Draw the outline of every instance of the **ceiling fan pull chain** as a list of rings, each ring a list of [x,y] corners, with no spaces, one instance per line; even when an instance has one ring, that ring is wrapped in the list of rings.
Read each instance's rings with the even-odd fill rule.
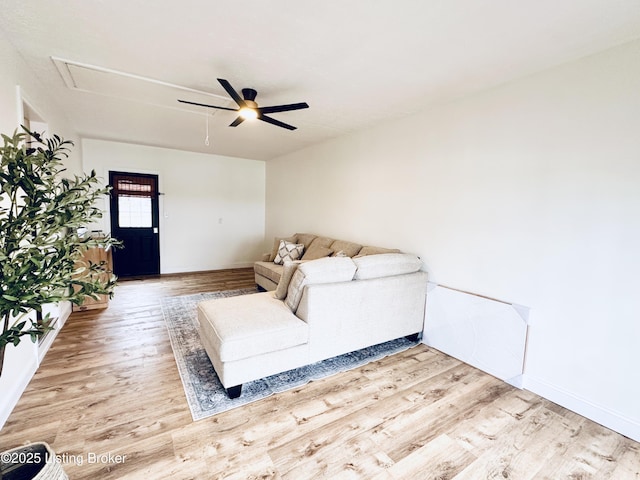
[[[209,136],[209,116],[208,112],[205,113],[206,119],[206,135],[205,140],[204,142],[206,146],[209,146],[210,145]]]

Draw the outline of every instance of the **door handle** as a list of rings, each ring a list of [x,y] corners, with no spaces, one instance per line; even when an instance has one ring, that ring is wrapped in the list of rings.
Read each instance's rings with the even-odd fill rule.
[[[158,234],[158,227],[154,227],[153,229],[153,233],[156,234]]]

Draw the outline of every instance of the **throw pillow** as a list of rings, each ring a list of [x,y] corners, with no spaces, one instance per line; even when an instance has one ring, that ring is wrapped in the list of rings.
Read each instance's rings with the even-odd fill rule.
[[[298,261],[293,262],[291,261],[285,261],[280,279],[274,294],[274,298],[281,300],[283,300],[286,298],[289,285],[292,277],[299,265]]]
[[[274,260],[274,263],[281,265],[283,265],[285,260],[293,261],[301,258],[304,248],[304,244],[296,244],[285,240],[281,240],[279,246],[278,251]]]
[[[327,248],[331,247],[331,244],[334,243],[334,240],[328,237],[316,237],[311,243],[309,247],[310,248],[314,246],[326,247]]]
[[[305,260],[313,260],[321,258],[330,256],[333,252],[333,250],[329,248],[316,245],[317,244],[312,244],[305,252],[302,259]]]
[[[275,237],[274,240],[272,251],[271,250],[269,258],[267,261],[273,262],[278,252],[278,250],[280,245],[280,241],[283,240],[293,243],[302,243],[304,242],[299,242],[297,241],[297,237],[298,236],[295,235],[288,237]]]

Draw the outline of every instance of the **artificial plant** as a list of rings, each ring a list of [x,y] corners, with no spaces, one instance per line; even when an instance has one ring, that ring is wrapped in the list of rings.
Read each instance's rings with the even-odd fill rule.
[[[68,301],[79,305],[87,296],[94,297],[102,293],[112,296],[116,278],[107,269],[105,263],[95,264],[83,262],[82,255],[85,250],[95,247],[107,248],[118,242],[109,237],[97,238],[81,234],[84,228],[102,216],[102,211],[94,205],[99,197],[108,193],[108,187],[101,186],[94,171],[71,179],[64,176],[63,162],[73,143],[55,135],[47,138],[23,128],[24,132],[15,132],[12,136],[2,135],[0,177],[0,375],[2,375],[6,347],[19,344],[23,337],[29,336],[34,342],[51,328],[49,315],[42,318],[42,305]]]

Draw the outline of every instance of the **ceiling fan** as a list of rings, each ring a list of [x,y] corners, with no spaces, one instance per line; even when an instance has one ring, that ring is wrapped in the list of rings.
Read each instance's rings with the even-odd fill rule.
[[[276,126],[291,130],[298,128],[267,116],[266,114],[282,112],[309,108],[309,105],[305,102],[283,105],[263,107],[259,107],[255,100],[257,94],[256,90],[249,88],[242,89],[242,97],[239,95],[227,80],[218,78],[218,81],[233,100],[235,101],[239,108],[232,108],[203,104],[179,99],[178,101],[182,103],[218,109],[238,112],[239,116],[228,126],[235,127],[241,124],[245,119],[258,119]]]

